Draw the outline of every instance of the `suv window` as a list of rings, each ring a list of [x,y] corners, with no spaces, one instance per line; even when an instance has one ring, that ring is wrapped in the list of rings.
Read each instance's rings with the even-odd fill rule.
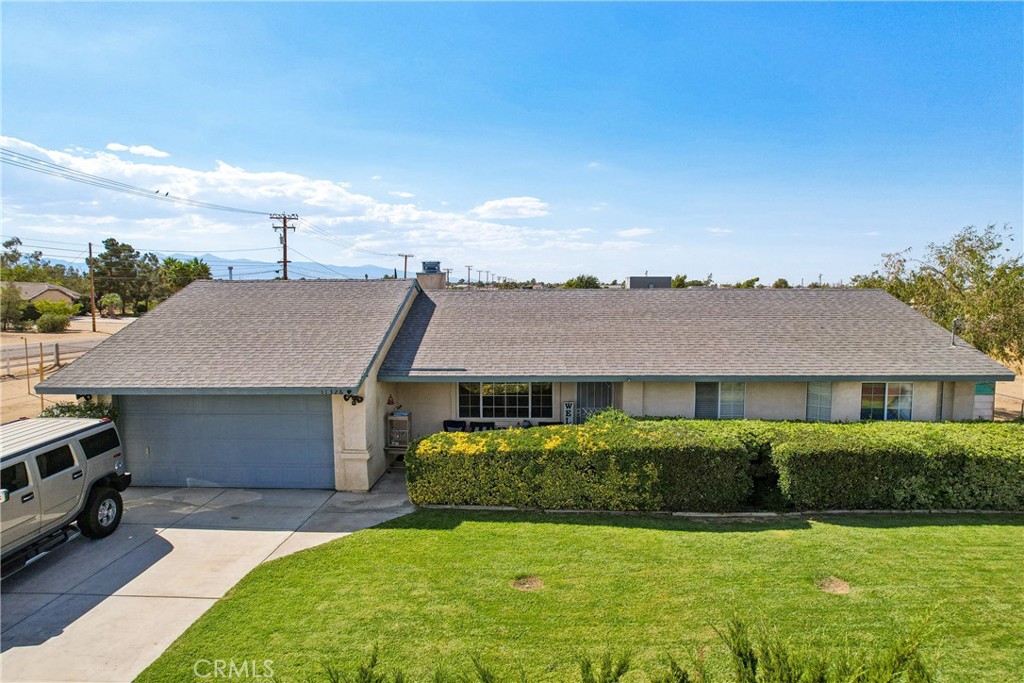
[[[112,426],[104,430],[81,439],[80,443],[85,453],[87,460],[97,456],[119,447],[120,443],[115,429]]]
[[[45,479],[56,474],[73,467],[75,464],[72,452],[69,445],[65,445],[60,447],[36,456],[37,463],[41,478]]]
[[[20,462],[7,467],[4,467],[0,473],[0,488],[4,489],[12,493],[28,486],[29,482],[27,468],[25,462]]]

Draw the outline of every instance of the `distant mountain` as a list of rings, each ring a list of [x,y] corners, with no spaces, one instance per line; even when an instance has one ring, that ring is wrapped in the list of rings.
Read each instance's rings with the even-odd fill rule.
[[[385,268],[370,264],[355,266],[320,265],[316,263],[292,260],[289,264],[289,279],[344,279],[348,278],[363,279],[379,279],[384,275],[395,275],[395,268]],[[227,259],[206,253],[198,258],[210,265],[213,279],[229,279],[228,265],[233,267],[233,280],[272,279],[280,275],[280,264],[246,259]],[[47,258],[50,263],[73,267],[81,272],[88,272],[84,259],[76,262],[59,259]],[[156,253],[162,259],[170,255],[180,260],[190,260],[195,255]]]
[[[378,279],[385,275],[393,275],[395,271],[391,268],[385,268],[370,264],[355,266],[322,265],[304,261],[289,261],[289,279],[331,279],[362,278]],[[233,279],[272,279],[279,276],[281,267],[279,263],[240,259],[227,259],[210,254],[206,254],[198,257],[210,266],[214,279],[229,279],[228,265],[233,267]],[[180,260],[190,260],[195,255],[169,254]],[[162,258],[169,255],[157,253]]]

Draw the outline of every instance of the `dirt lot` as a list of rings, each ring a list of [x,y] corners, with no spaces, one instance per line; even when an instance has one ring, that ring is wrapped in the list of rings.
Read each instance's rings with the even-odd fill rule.
[[[34,417],[40,410],[42,405],[49,405],[59,399],[54,395],[41,400],[33,391],[38,382],[39,348],[41,342],[44,346],[44,376],[48,377],[55,371],[53,353],[54,343],[60,344],[62,365],[66,365],[82,355],[87,350],[131,322],[133,318],[106,320],[97,320],[97,332],[91,332],[91,319],[86,317],[73,318],[69,331],[50,335],[33,332],[0,332],[5,362],[0,372],[3,376],[0,386],[0,424],[23,417]],[[28,344],[30,376],[26,383],[26,363],[24,359],[25,340]],[[10,369],[13,377],[8,375],[7,357],[10,353]],[[72,396],[63,400],[73,400]]]
[[[996,387],[995,420],[1012,420],[1024,416],[1022,409],[1024,405],[1024,373],[1019,370],[1016,382],[997,382]]]

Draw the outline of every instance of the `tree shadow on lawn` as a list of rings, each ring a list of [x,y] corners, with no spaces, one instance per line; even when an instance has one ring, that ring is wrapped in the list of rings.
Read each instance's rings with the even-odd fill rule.
[[[454,530],[465,522],[555,524],[577,526],[596,526],[649,529],[685,532],[723,532],[727,533],[809,529],[816,522],[840,526],[886,529],[916,527],[945,527],[1016,526],[1024,529],[1024,513],[923,513],[919,512],[842,514],[816,513],[789,514],[773,517],[677,517],[666,514],[621,513],[464,510],[441,509],[422,509],[385,523],[380,527],[391,529],[415,529]]]

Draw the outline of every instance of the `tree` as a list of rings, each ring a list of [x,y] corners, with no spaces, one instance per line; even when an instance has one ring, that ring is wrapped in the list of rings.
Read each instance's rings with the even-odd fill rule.
[[[97,304],[105,317],[112,317],[116,316],[118,311],[123,309],[123,303],[121,297],[115,293],[107,293],[98,300]]]
[[[596,276],[585,274],[581,274],[567,281],[563,286],[567,289],[600,289],[601,285],[600,282]]]
[[[756,277],[737,283],[732,286],[735,288],[752,289],[756,286],[760,279],[759,277]]]
[[[772,288],[779,289],[786,289],[791,288],[791,286],[786,278],[778,278],[771,286]]]
[[[883,254],[882,271],[854,277],[852,281],[856,287],[880,287],[947,329],[953,329],[971,344],[993,357],[1014,364],[1024,364],[1024,258],[1018,250],[1016,256],[1006,242],[1015,240],[1009,227],[990,225],[982,229],[972,226],[964,227],[945,244],[929,243],[923,259],[910,258],[911,249]]]
[[[16,236],[3,241],[3,251],[0,255],[0,278],[5,282],[46,282],[60,285],[81,293],[88,292],[88,278],[73,267],[51,263],[43,258],[42,252],[23,253],[18,247],[22,246],[21,240]]]
[[[690,280],[686,274],[681,275],[677,275],[672,279],[671,286],[673,288],[683,288],[692,287],[709,286],[713,284],[712,275],[709,273],[706,279],[702,280]]]
[[[95,259],[94,270],[97,292],[103,294],[111,292],[118,294],[122,300],[121,313],[125,314],[125,308],[129,302],[147,301],[161,298],[161,283],[159,275],[159,261],[155,254],[149,253],[143,255],[127,243],[119,243],[115,238],[109,238],[103,241],[104,250]]]
[[[26,305],[20,294],[20,290],[11,282],[7,282],[0,292],[0,322],[2,322],[2,329],[6,332],[11,326],[20,322]]]
[[[163,286],[170,294],[176,293],[196,280],[212,280],[211,267],[199,258],[193,258],[187,261],[181,261],[173,257],[168,257],[163,260],[159,268],[160,279]]]

